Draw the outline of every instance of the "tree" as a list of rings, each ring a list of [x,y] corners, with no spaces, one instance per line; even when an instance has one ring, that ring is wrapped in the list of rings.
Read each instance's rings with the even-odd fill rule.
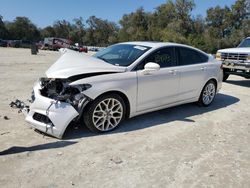
[[[148,32],[149,26],[149,14],[145,12],[143,8],[138,8],[135,13],[127,14],[125,14],[119,22],[122,27],[119,32],[119,40],[122,41],[144,40],[148,40],[149,38]]]
[[[155,19],[157,23],[156,27],[160,28],[155,30],[161,41],[169,41],[174,42],[187,43],[187,39],[192,30],[192,23],[191,12],[195,6],[193,0],[176,0],[175,3],[171,0],[170,0],[156,8]]]
[[[175,7],[176,9],[177,19],[179,23],[179,32],[186,37],[188,36],[191,31],[192,23],[191,15],[191,11],[194,9],[195,5],[193,0],[176,0]]]
[[[174,5],[173,1],[168,1],[168,2],[157,7],[156,6],[156,11],[151,15],[149,17],[149,31],[148,29],[149,35],[151,40],[161,41],[164,40],[168,40],[167,38],[162,36],[163,34],[163,30],[165,29],[164,33],[165,32],[167,32],[166,28],[167,28],[169,24],[176,20],[176,14],[175,3]]]
[[[41,37],[43,38],[50,37],[54,37],[56,35],[55,32],[54,28],[52,26],[49,26],[45,27],[45,28],[41,30]]]
[[[72,29],[70,33],[70,38],[76,43],[78,43],[83,44],[84,42],[84,37],[86,33],[84,21],[82,17],[78,18],[76,18],[73,20],[74,22],[72,25]]]
[[[8,32],[2,19],[4,18],[0,15],[0,39],[7,39],[8,35]]]
[[[72,27],[71,23],[65,20],[60,20],[56,21],[53,25],[53,27],[55,34],[54,38],[55,37],[64,38],[69,39],[70,37],[70,32],[72,31]]]
[[[36,26],[26,17],[16,17],[14,21],[13,22],[9,22],[6,26],[9,32],[10,38],[11,39],[18,39],[36,41],[40,39],[40,33]]]
[[[116,24],[107,20],[103,20],[94,16],[92,16],[85,22],[87,22],[88,28],[86,29],[86,33],[84,37],[84,40],[85,44],[89,45],[93,45],[106,46],[117,42],[117,36],[119,28],[118,27]]]

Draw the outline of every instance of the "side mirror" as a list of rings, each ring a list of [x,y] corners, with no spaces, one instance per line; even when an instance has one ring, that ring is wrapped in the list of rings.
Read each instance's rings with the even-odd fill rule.
[[[146,74],[151,74],[159,70],[160,68],[159,64],[152,62],[147,63],[144,67],[144,69],[143,72],[142,70],[143,74],[148,75]]]

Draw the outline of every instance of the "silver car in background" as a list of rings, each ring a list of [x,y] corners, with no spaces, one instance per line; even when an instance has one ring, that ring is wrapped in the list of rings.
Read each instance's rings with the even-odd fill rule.
[[[174,43],[146,42],[127,42],[111,46],[97,53],[93,56],[82,54],[69,50],[64,50],[62,56],[47,70],[45,78],[40,78],[39,82],[35,83],[33,94],[33,101],[26,119],[35,128],[61,139],[67,127],[72,121],[76,121],[86,125],[92,132],[106,132],[114,129],[125,119],[149,112],[158,110],[186,103],[197,102],[203,106],[209,106],[213,101],[222,84],[222,71],[221,62],[215,60],[212,56],[192,47]]]

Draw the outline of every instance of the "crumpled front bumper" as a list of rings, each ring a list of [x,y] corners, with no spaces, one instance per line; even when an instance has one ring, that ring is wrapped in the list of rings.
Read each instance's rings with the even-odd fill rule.
[[[68,103],[58,101],[42,96],[40,92],[40,85],[37,83],[34,87],[34,94],[35,98],[33,103],[31,104],[29,113],[28,113],[26,117],[26,121],[30,123],[34,128],[53,136],[57,137],[58,138],[62,138],[63,135],[67,127],[72,120],[80,114],[75,110],[73,106]]]

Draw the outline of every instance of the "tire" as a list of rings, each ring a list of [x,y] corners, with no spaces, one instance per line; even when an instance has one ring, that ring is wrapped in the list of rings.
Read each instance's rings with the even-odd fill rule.
[[[115,94],[108,94],[99,97],[89,104],[85,110],[83,114],[83,119],[84,123],[88,128],[91,131],[95,133],[101,133],[111,131],[113,130],[124,120],[126,112],[125,104],[123,100],[119,95]]]
[[[204,106],[206,107],[210,105],[213,101],[215,97],[216,93],[216,85],[214,81],[212,80],[211,80],[207,82],[202,91],[200,95],[198,103],[200,106]]]
[[[230,75],[223,72],[223,82],[225,82],[228,78],[229,76]]]

